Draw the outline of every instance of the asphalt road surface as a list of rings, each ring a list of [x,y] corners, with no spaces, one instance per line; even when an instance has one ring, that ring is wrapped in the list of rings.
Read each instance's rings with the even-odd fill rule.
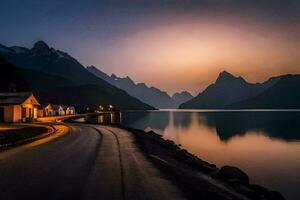
[[[67,200],[78,199],[101,199],[105,200],[118,199],[124,200],[149,199],[155,199],[159,200],[168,199],[183,199],[181,192],[170,182],[146,159],[135,144],[131,134],[125,130],[104,126],[71,124],[72,128],[69,133],[50,141],[46,141],[36,145],[28,145],[0,153],[0,200],[28,199],[33,200],[63,199]]]

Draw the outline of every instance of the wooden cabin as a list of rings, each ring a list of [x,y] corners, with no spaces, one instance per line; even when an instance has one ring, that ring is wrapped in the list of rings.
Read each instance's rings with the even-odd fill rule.
[[[13,93],[0,93],[0,122],[22,122],[31,121],[35,120],[38,116],[38,109],[39,103],[32,93],[28,92],[15,92]]]

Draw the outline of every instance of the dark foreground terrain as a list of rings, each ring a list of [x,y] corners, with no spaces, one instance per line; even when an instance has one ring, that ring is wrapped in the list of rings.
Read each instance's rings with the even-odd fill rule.
[[[44,143],[36,141],[35,143],[25,145],[0,153],[0,199],[12,200],[17,199],[109,199],[184,199],[181,191],[162,175],[160,171],[150,162],[146,158],[134,144],[132,135],[123,130],[109,127],[70,124],[68,133],[63,135],[58,139],[52,140]]]

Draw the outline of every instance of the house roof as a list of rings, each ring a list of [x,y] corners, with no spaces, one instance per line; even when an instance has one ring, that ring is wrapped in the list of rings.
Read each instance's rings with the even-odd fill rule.
[[[64,105],[52,105],[52,108],[55,109],[55,110],[60,108],[64,109],[68,108]]]
[[[12,93],[0,93],[0,105],[16,105],[24,103],[26,100],[32,96],[34,97],[32,93],[30,92],[16,92]],[[37,101],[32,104],[36,105],[39,105],[39,103]]]
[[[37,107],[40,109],[44,109],[49,106],[51,107],[53,106],[49,103],[45,104],[42,104]]]

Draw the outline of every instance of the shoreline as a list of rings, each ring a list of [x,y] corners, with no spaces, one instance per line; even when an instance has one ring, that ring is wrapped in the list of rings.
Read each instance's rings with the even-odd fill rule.
[[[186,195],[187,199],[194,200],[198,199],[213,200],[284,200],[285,198],[282,194],[277,191],[270,190],[260,185],[250,182],[249,181],[249,176],[239,168],[232,166],[224,166],[219,168],[215,165],[208,162],[190,153],[179,145],[170,140],[164,139],[161,135],[151,131],[146,132],[142,130],[126,127],[122,125],[105,123],[103,124],[84,122],[90,124],[109,126],[121,128],[126,130],[133,134],[136,141],[136,143],[143,153],[164,175]]]
[[[229,199],[272,200],[283,200],[285,199],[278,191],[271,191],[260,185],[254,184],[249,182],[249,176],[239,168],[232,166],[224,166],[219,168],[215,165],[203,160],[177,145],[173,141],[164,139],[163,140],[162,136],[152,131],[147,132],[122,126],[116,126],[128,130],[134,135],[137,144],[142,151],[153,164],[157,167],[176,185],[181,189],[183,193],[187,195],[187,198],[192,200],[201,198],[206,199],[218,200],[221,199]]]

